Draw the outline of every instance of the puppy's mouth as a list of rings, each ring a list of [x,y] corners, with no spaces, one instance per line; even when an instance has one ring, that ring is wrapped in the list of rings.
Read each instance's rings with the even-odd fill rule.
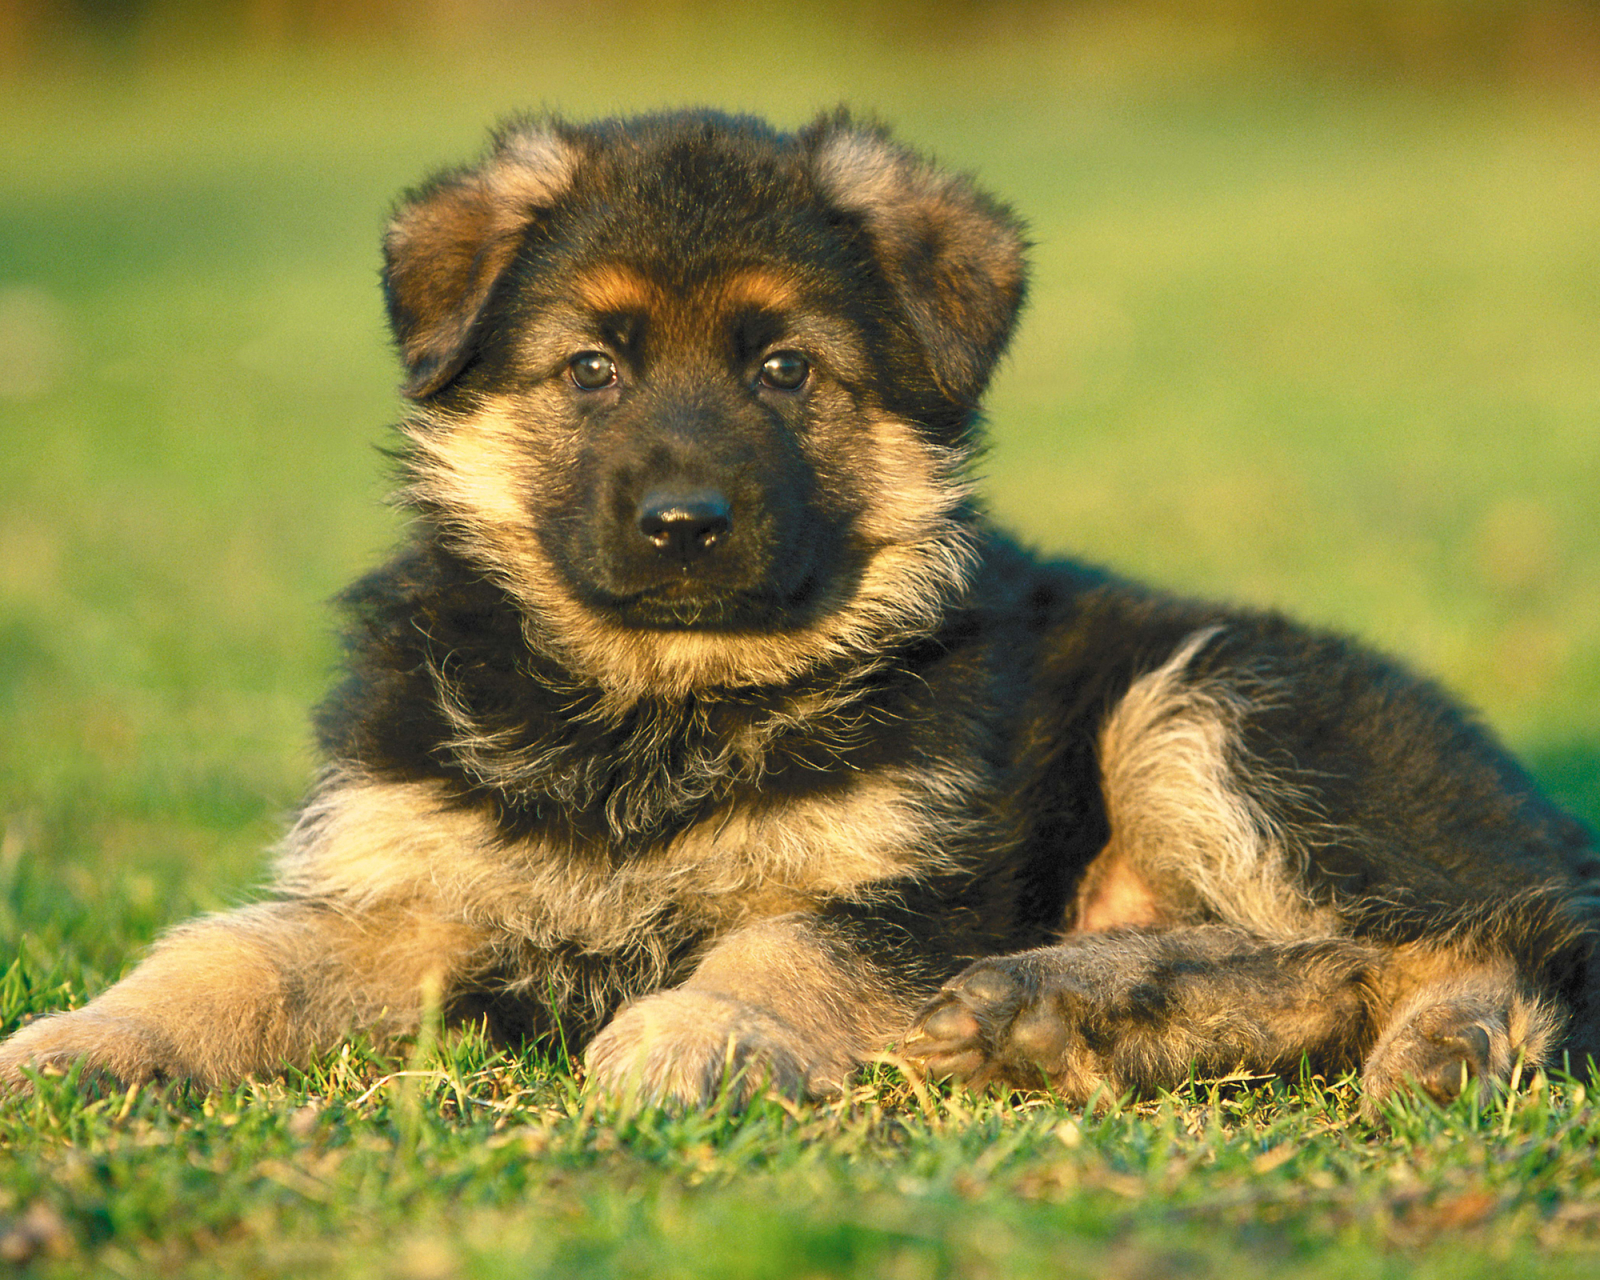
[[[664,583],[623,595],[608,595],[594,602],[621,624],[634,629],[721,632],[779,631],[796,625],[797,615],[809,615],[809,605],[816,594],[814,580],[807,576],[796,589],[781,596],[772,593],[740,590],[719,590],[691,579]]]

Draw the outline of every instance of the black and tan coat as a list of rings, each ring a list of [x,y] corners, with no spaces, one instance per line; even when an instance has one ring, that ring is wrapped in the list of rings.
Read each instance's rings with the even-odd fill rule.
[[[432,1001],[517,1039],[583,1042],[591,1084],[700,1103],[735,1069],[793,1091],[837,1090],[861,1061],[891,1045],[940,1076],[1053,1088],[1068,1097],[1177,1084],[1191,1072],[1359,1069],[1373,1101],[1412,1078],[1437,1095],[1596,1048],[1597,859],[1586,832],[1543,800],[1517,766],[1439,692],[1358,648],[1266,616],[1162,597],[1083,566],[1030,557],[985,523],[967,491],[980,397],[1024,296],[1023,237],[1008,209],[869,128],[835,115],[790,136],[748,119],[688,113],[579,126],[538,118],[503,129],[483,163],[438,177],[406,198],[388,229],[385,286],[414,411],[401,428],[410,539],[394,560],[350,589],[348,675],[319,713],[326,769],[284,845],[262,902],[174,929],[129,976],[80,1010],[31,1023],[0,1048],[0,1074],[80,1058],[114,1078],[224,1082],[321,1053],[353,1029],[404,1036]]]

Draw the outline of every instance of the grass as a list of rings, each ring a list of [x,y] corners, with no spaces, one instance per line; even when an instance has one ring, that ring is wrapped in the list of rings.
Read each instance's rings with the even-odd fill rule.
[[[431,1276],[1106,1276],[1592,1275],[1600,1201],[1594,1157],[1600,1122],[1581,1085],[1546,1083],[1489,1108],[1397,1107],[1380,1133],[1353,1121],[1349,1083],[1225,1081],[1139,1105],[1074,1115],[1049,1102],[916,1096],[887,1068],[869,1073],[852,1097],[824,1107],[763,1101],[741,1114],[721,1106],[689,1116],[599,1108],[546,1063],[494,1059],[470,1039],[403,1073],[384,1072],[360,1052],[340,1056],[305,1078],[197,1100],[114,1094],[85,1104],[74,1080],[50,1080],[0,1122],[0,1134],[14,1160],[6,1180],[12,1203],[30,1205],[0,1240],[0,1256],[29,1249],[38,1275],[80,1275],[88,1262],[109,1274]]]
[[[324,600],[397,536],[374,443],[398,412],[375,280],[377,239],[388,200],[429,166],[472,155],[486,120],[540,100],[576,113],[710,100],[794,121],[839,98],[883,111],[909,136],[1016,200],[1037,240],[1032,307],[990,402],[995,441],[984,481],[996,511],[1043,546],[1080,552],[1180,589],[1270,603],[1367,636],[1437,674],[1485,712],[1575,811],[1600,821],[1600,421],[1600,112],[1571,86],[1429,89],[1331,76],[1261,55],[1228,30],[1033,17],[1027,30],[924,31],[891,5],[843,42],[844,15],[638,29],[617,15],[565,19],[429,63],[413,53],[68,62],[0,90],[0,437],[12,443],[0,489],[0,1029],[101,990],[164,924],[244,899],[312,767],[303,723],[335,660]],[[1355,1119],[1348,1081],[1201,1083],[1172,1097],[1083,1116],[1051,1104],[919,1096],[885,1066],[841,1104],[676,1116],[596,1111],[562,1063],[497,1058],[469,1037],[386,1063],[356,1045],[299,1077],[209,1097],[84,1094],[68,1079],[0,1107],[0,1259],[40,1275],[751,1275],[1439,1276],[1593,1274],[1600,1214],[1599,1115],[1582,1085],[1557,1080],[1483,1109],[1410,1107],[1375,1129]]]

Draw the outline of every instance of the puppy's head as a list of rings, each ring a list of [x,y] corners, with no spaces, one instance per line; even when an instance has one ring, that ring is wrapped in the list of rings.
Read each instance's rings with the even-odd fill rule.
[[[779,683],[821,663],[868,654],[931,625],[963,587],[971,556],[963,469],[979,398],[1012,327],[1023,293],[1022,243],[1016,219],[989,197],[840,114],[785,136],[753,120],[691,113],[576,126],[548,119],[502,130],[482,165],[446,174],[409,196],[388,229],[384,286],[416,413],[409,422],[411,496],[431,528],[519,599],[532,640],[583,676],[624,694],[675,695],[706,686]]]

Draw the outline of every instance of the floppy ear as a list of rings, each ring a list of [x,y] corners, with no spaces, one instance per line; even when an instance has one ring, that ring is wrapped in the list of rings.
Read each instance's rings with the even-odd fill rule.
[[[819,121],[812,129],[814,178],[837,208],[860,215],[872,239],[879,261],[910,322],[928,352],[933,373],[942,391],[962,406],[974,407],[1009,337],[1027,285],[1022,222],[1008,207],[979,190],[964,176],[948,173],[892,141],[883,129],[856,127],[842,114]]]
[[[478,167],[447,173],[409,194],[390,222],[385,238],[384,286],[390,321],[409,375],[402,389],[411,398],[424,399],[451,382],[471,354],[474,332],[495,285],[520,249],[526,229],[570,187],[577,161],[576,149],[543,126],[520,126],[497,135],[490,157]]]

